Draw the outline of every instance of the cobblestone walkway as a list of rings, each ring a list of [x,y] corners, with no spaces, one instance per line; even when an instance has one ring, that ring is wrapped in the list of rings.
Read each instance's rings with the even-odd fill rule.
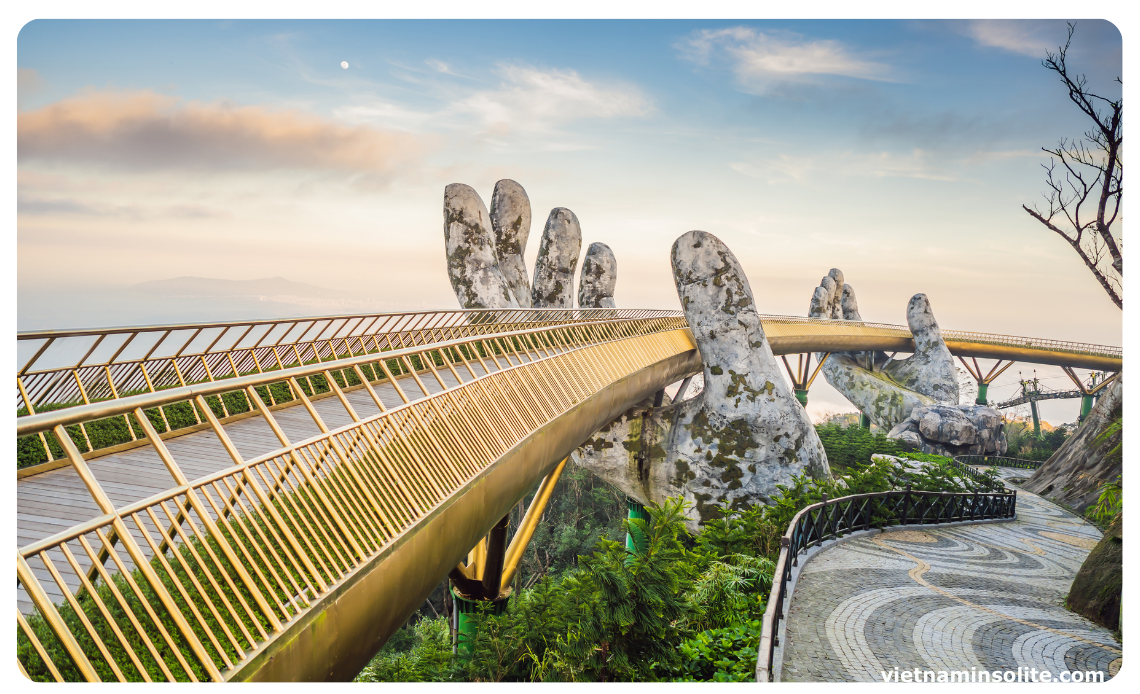
[[[1076,571],[1102,534],[1095,527],[1035,495],[1019,490],[1015,522],[895,531],[861,537],[822,552],[808,563],[798,580],[788,615],[782,681],[882,681],[881,672],[895,670],[1016,670],[1021,667],[1053,672],[1100,670],[1107,679],[1119,670],[1122,648],[1109,631],[1066,610],[1062,605]]]

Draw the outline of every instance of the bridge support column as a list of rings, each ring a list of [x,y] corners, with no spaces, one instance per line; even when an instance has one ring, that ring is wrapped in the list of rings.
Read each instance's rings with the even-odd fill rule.
[[[649,520],[649,515],[642,504],[632,499],[628,499],[628,518],[631,520],[636,519]],[[627,531],[626,540],[626,549],[632,553],[639,553],[645,551],[644,541],[640,542],[635,542],[634,538]]]
[[[1081,404],[1079,421],[1083,422],[1086,417],[1090,413],[1098,393],[1116,379],[1119,372],[1109,375],[1099,372],[1093,372],[1089,374],[1087,384],[1077,377],[1072,368],[1068,367],[1061,367],[1077,387],[1081,395]]]
[[[859,424],[861,428],[869,430],[871,427],[871,422],[868,416],[861,412],[860,415]]]
[[[1094,401],[1094,395],[1091,393],[1084,393],[1082,396],[1079,421],[1083,422],[1091,411]]]
[[[1032,418],[1034,429],[1034,434],[1036,438],[1040,438],[1041,434],[1040,421],[1038,411],[1037,400],[1033,398],[1030,402]]]
[[[987,397],[988,391],[988,385],[992,382],[1014,363],[1010,361],[1003,366],[1000,358],[994,365],[986,375],[982,376],[982,370],[976,358],[971,358],[973,367],[960,356],[959,360],[978,384],[978,392],[975,400],[975,404],[980,405],[988,405]]]
[[[798,355],[797,367],[793,370],[785,355],[781,356],[793,386],[795,397],[805,408],[808,401],[808,390],[831,353],[824,353],[813,371],[811,367],[812,353]]]
[[[463,659],[469,659],[474,653],[475,643],[478,632],[478,623],[476,615],[483,609],[490,615],[501,615],[506,611],[509,595],[496,600],[470,600],[458,594],[452,585],[451,593],[454,600],[456,615],[456,655]]]
[[[540,484],[509,545],[506,540],[510,514],[499,520],[484,539],[479,542],[469,555],[467,564],[461,564],[451,571],[449,588],[455,604],[456,656],[467,660],[473,653],[478,630],[478,614],[482,609],[491,615],[500,615],[506,610],[510,594],[510,583],[516,574],[524,552],[542,515],[568,459],[562,461]]]
[[[469,565],[463,569],[458,568],[452,572],[449,587],[454,600],[456,616],[456,654],[462,658],[469,658],[473,653],[479,624],[474,616],[484,609],[494,615],[501,614],[505,609],[510,595],[501,591],[506,545],[506,535],[510,518],[509,513],[497,522],[486,538],[479,543],[469,556]]]

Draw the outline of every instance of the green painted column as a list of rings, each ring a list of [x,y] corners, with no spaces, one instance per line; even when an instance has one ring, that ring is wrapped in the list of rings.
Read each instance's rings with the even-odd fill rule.
[[[478,624],[475,617],[481,609],[481,605],[489,605],[491,615],[500,615],[506,610],[508,598],[493,601],[471,600],[462,597],[456,593],[453,587],[449,587],[452,595],[457,616],[457,646],[456,653],[463,660],[469,659],[474,653],[475,640],[478,632]]]
[[[866,414],[860,413],[859,424],[861,428],[870,430],[871,426],[871,421]]]
[[[1031,400],[1030,403],[1035,437],[1040,438],[1041,434],[1040,422],[1036,400]]]
[[[642,504],[632,499],[628,499],[628,519],[638,519],[649,520],[649,515]],[[632,537],[627,531],[626,540],[626,547],[629,552],[640,552],[646,549],[642,546],[636,546]]]
[[[802,406],[806,407],[808,403],[808,391],[805,389],[795,389],[794,392],[796,398]]]
[[[1081,407],[1080,412],[1079,421],[1083,421],[1088,415],[1090,413],[1094,403],[1094,396],[1090,394],[1082,394]]]
[[[478,601],[468,600],[459,596],[451,589],[456,614],[457,632],[457,655],[465,659],[470,658],[473,653],[475,640],[477,633],[477,624],[471,617],[478,611]]]
[[[987,405],[988,383],[978,383],[978,392],[976,398],[976,405]]]

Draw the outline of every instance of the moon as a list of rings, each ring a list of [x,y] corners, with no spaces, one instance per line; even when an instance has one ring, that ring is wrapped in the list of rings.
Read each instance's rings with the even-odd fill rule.
[[[341,61],[340,66],[344,69],[348,69],[349,65],[350,64],[346,61]]]

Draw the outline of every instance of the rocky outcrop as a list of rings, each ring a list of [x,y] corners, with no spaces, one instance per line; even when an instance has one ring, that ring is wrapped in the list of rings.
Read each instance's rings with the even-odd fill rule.
[[[1110,437],[1099,444],[1096,440],[1110,422],[1122,413],[1122,373],[1115,383],[1106,387],[1107,392],[1101,396],[1084,421],[1064,443],[1023,485],[1027,490],[1060,503],[1081,514],[1097,501],[1102,484],[1118,479],[1122,470],[1122,457],[1108,454],[1120,441],[1119,437]]]
[[[952,457],[958,455],[1003,455],[1007,449],[1006,434],[1000,413],[995,409],[984,406],[936,405],[914,407],[906,419],[890,430],[888,437],[900,440],[915,450],[925,453]]]
[[[916,294],[908,301],[907,322],[915,340],[915,353],[904,359],[892,359],[882,352],[856,352],[832,353],[821,369],[825,379],[880,428],[889,430],[906,419],[914,408],[942,403],[955,404],[959,399],[957,375],[952,356],[946,346],[926,294]],[[862,321],[853,288],[844,282],[844,274],[838,269],[832,269],[814,291],[809,308],[809,317],[854,321]]]
[[[494,236],[489,225],[489,216],[486,207],[477,192],[469,186],[457,183],[446,186],[444,196],[444,234],[449,279],[462,308],[517,308],[519,304],[512,296],[508,284],[498,266]]]
[[[605,243],[595,242],[590,245],[584,258],[579,282],[578,301],[579,308],[616,308],[614,296],[616,285],[616,259],[611,249]]]
[[[793,476],[804,472],[816,478],[830,478],[826,454],[811,422],[785,382],[763,330],[749,284],[737,259],[719,239],[704,231],[689,231],[672,245],[672,267],[679,298],[703,361],[704,390],[696,398],[659,408],[643,402],[601,431],[580,449],[581,464],[643,504],[679,495],[692,503],[691,523],[719,516],[719,504],[737,507],[770,502],[778,484],[789,484]]]
[[[511,179],[504,179],[497,182],[493,192],[490,210],[490,220],[493,233],[498,265],[512,295],[520,307],[529,308],[532,302],[529,278],[523,257],[531,228],[531,210],[528,196],[521,185]]]
[[[577,217],[569,209],[560,207],[551,210],[546,223],[535,263],[532,291],[532,305],[536,308],[574,308],[574,277],[581,248],[581,230]]]
[[[1074,579],[1066,600],[1066,606],[1071,610],[1111,630],[1120,629],[1122,586],[1122,564],[1123,552],[1122,529],[1122,514],[1118,514],[1100,541],[1088,555]]]

